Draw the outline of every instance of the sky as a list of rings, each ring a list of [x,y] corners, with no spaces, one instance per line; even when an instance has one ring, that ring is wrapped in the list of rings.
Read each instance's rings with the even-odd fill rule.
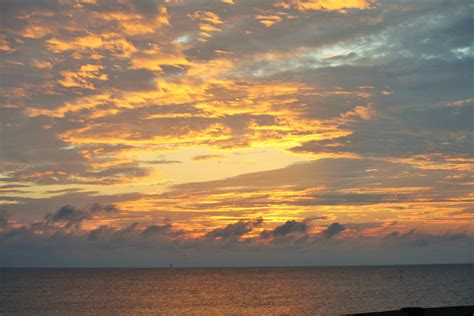
[[[295,0],[21,0],[1,0],[0,13],[0,266],[169,266],[330,265],[473,262],[474,220],[474,80],[473,1]]]

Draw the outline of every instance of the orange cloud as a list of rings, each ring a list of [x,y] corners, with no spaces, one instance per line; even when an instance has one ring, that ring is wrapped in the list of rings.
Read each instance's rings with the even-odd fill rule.
[[[266,27],[269,27],[276,23],[280,22],[283,19],[279,16],[275,15],[256,15],[255,18]]]
[[[137,51],[133,44],[130,43],[119,34],[115,33],[100,34],[102,35],[92,34],[83,36],[72,39],[73,40],[59,39],[54,37],[46,41],[47,46],[53,53],[60,53],[66,51],[82,51],[103,49],[115,54],[116,57],[121,58],[127,58],[131,56],[131,54]]]
[[[375,117],[376,113],[375,109],[373,108],[372,104],[368,104],[370,105],[364,106],[360,105],[355,107],[354,110],[345,113],[340,116],[344,118],[358,117],[364,120],[369,120]]]
[[[301,11],[315,10],[320,11],[335,11],[343,13],[350,9],[370,9],[373,5],[374,1],[368,0],[289,0],[286,2],[277,2],[274,6],[288,8],[293,7]]]
[[[161,28],[165,27],[170,25],[167,9],[165,7],[161,7],[158,15],[152,19],[147,19],[141,15],[134,13],[116,11],[118,12],[112,12],[96,13],[97,18],[102,19],[109,22],[116,22],[119,26],[123,33],[130,36],[144,35],[154,33]]]
[[[103,69],[103,66],[97,65],[88,64],[80,67],[79,71],[75,72],[65,71],[60,73],[64,78],[57,81],[64,87],[78,87],[91,89],[95,88],[92,82],[94,80],[107,80],[108,76],[105,74],[101,74],[101,70]]]
[[[10,43],[4,36],[0,35],[0,51],[7,52],[14,52],[15,50],[16,49],[12,48]]]

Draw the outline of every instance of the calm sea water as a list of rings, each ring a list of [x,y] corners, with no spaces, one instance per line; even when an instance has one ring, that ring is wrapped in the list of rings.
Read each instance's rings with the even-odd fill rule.
[[[434,265],[426,266],[344,267],[292,268],[235,268],[171,269],[0,269],[0,314],[111,314],[167,314],[171,315],[194,314],[215,314],[262,315],[287,314],[334,315],[344,313],[397,309],[408,306],[433,307],[437,306],[474,305],[474,265]]]

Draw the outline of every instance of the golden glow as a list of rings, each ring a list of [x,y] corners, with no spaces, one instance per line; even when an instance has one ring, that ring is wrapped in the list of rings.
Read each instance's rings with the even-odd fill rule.
[[[123,227],[140,216],[151,222],[171,218],[178,228],[186,229],[189,236],[202,236],[211,229],[245,219],[264,218],[265,222],[246,237],[255,235],[289,220],[315,220],[312,232],[322,232],[323,227],[335,222],[359,224],[364,236],[381,236],[396,228],[401,230],[416,226],[432,232],[466,227],[473,214],[463,211],[473,194],[468,191],[472,185],[473,159],[463,152],[454,155],[436,149],[439,144],[422,140],[409,144],[411,150],[403,154],[380,155],[369,153],[378,144],[379,137],[363,131],[370,130],[373,122],[384,125],[394,108],[378,107],[387,98],[395,97],[399,89],[366,80],[345,77],[339,87],[333,76],[346,76],[344,71],[359,67],[370,73],[375,62],[366,55],[381,49],[371,39],[374,49],[357,37],[351,40],[332,36],[334,24],[350,24],[356,20],[352,13],[359,10],[372,10],[360,18],[365,28],[382,20],[375,0],[280,0],[266,3],[262,8],[249,8],[233,0],[223,0],[200,10],[179,1],[150,2],[157,6],[125,1],[101,10],[90,9],[102,4],[94,1],[61,2],[61,10],[24,12],[16,18],[22,21],[9,35],[0,34],[3,67],[13,73],[25,71],[25,83],[14,88],[2,88],[5,103],[0,110],[12,110],[12,117],[2,122],[2,136],[18,133],[18,144],[9,143],[0,150],[26,146],[19,153],[14,150],[1,162],[7,171],[0,176],[0,205],[18,205],[30,199],[59,199],[69,195],[87,196],[92,201],[112,201],[122,213],[115,219],[94,219],[83,226],[90,230],[103,224]],[[308,161],[344,161],[345,166],[328,164],[325,170],[306,169],[296,177],[288,172]],[[473,98],[454,98],[445,102],[450,109],[460,110],[473,103]],[[313,16],[335,17],[337,22],[301,28]],[[448,148],[452,139],[465,140],[467,136],[448,131],[444,145]],[[416,152],[417,145],[436,148],[430,153]],[[423,128],[411,131],[413,138],[424,136]],[[388,141],[383,146],[397,153],[397,148]],[[38,143],[28,143],[30,135],[39,138]],[[277,32],[286,27],[292,31],[283,35]],[[328,31],[329,41],[317,32]],[[31,128],[27,138],[20,128]],[[358,162],[368,161],[368,166],[358,167]],[[356,234],[351,227],[344,234]],[[332,75],[337,69],[345,74]],[[349,150],[360,145],[361,150]]]
[[[372,7],[372,1],[368,0],[289,0],[286,2],[280,2],[276,3],[276,6],[287,7],[294,7],[300,10],[304,11],[308,10],[329,11],[346,12],[347,9],[368,9]]]

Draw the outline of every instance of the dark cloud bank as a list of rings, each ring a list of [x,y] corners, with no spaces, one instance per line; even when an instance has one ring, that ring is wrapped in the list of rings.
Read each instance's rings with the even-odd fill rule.
[[[192,237],[185,231],[177,228],[171,223],[158,224],[136,223],[123,227],[115,227],[105,224],[93,229],[85,229],[86,225],[98,220],[110,219],[113,214],[120,211],[113,206],[97,204],[85,209],[78,209],[68,205],[48,214],[41,220],[29,225],[18,225],[4,212],[0,214],[0,266],[4,267],[19,266],[52,267],[56,266],[77,267],[107,266],[128,267],[168,266],[171,262],[176,266],[211,266],[348,265],[422,263],[455,263],[472,261],[473,236],[463,232],[435,235],[419,232],[415,229],[404,232],[392,231],[382,238],[364,236],[356,229],[357,225],[336,223],[316,227],[314,218],[301,221],[291,220],[270,230],[257,230],[263,223],[265,219],[242,220],[213,230],[201,237]],[[315,227],[321,230],[314,232]]]

